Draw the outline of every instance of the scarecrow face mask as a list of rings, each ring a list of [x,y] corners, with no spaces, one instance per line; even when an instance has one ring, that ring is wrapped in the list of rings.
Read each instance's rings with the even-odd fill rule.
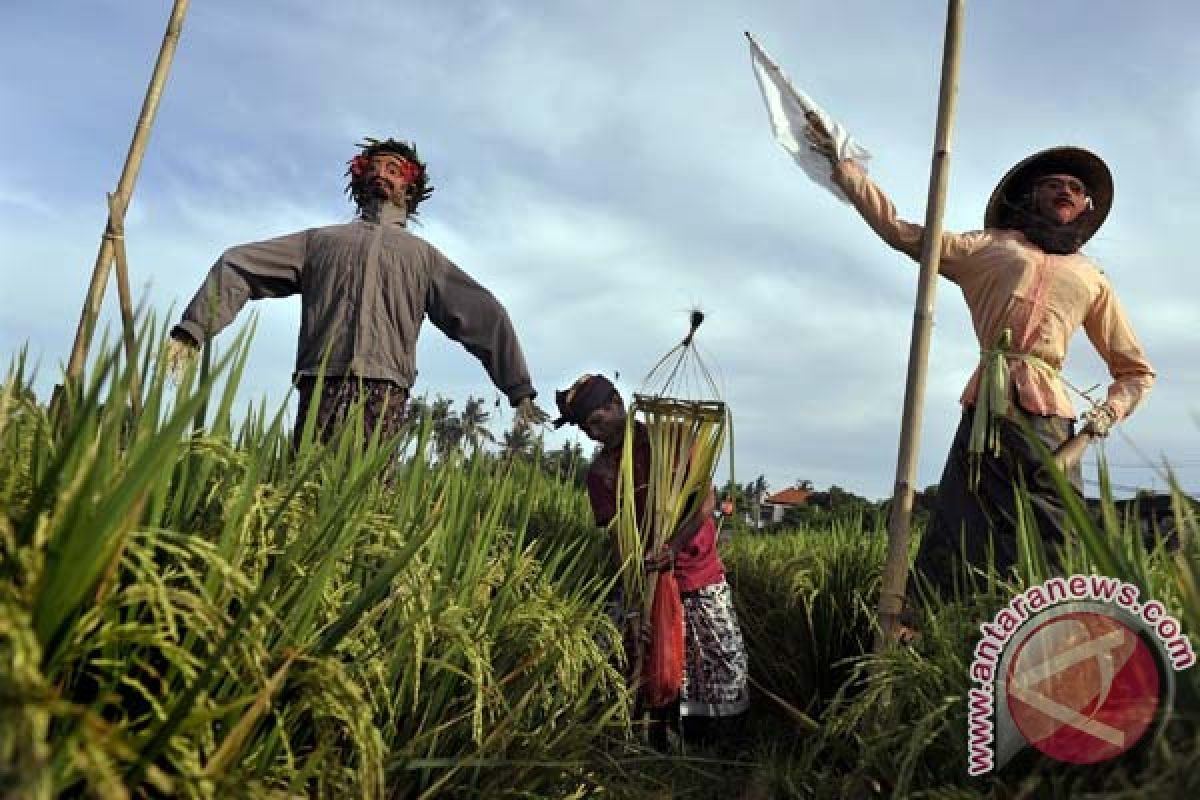
[[[401,156],[389,153],[381,153],[368,158],[362,157],[364,162],[361,166],[361,178],[370,194],[378,199],[391,202],[397,205],[404,206],[406,202],[405,198],[409,186],[419,175],[420,171],[419,167]]]
[[[365,207],[376,208],[382,204],[394,205],[406,209],[408,217],[415,215],[417,206],[432,194],[434,188],[428,184],[428,174],[411,144],[390,139],[384,141],[368,138],[357,146],[362,150],[348,161],[346,173],[350,180],[345,189],[362,212]]]
[[[1050,174],[1040,178],[1035,182],[1033,190],[1033,205],[1035,210],[1046,218],[1063,225],[1070,224],[1091,207],[1091,201],[1084,183],[1077,178],[1067,174]]]

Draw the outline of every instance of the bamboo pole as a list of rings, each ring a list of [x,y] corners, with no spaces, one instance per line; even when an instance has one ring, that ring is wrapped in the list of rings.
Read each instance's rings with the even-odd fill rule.
[[[913,324],[894,492],[888,528],[888,549],[883,573],[879,609],[880,626],[875,643],[876,652],[882,651],[893,639],[892,634],[903,606],[907,579],[910,526],[929,349],[932,327],[935,292],[941,255],[942,231],[952,127],[956,101],[964,0],[948,0],[939,103],[921,256],[921,266]]]
[[[138,370],[138,355],[135,324],[124,239],[124,221],[125,209],[119,206],[119,199],[117,195],[108,193],[109,213],[109,228],[111,235],[118,289],[119,306],[122,318],[123,337],[130,371],[130,401],[131,409],[135,417],[141,414],[141,388]]]
[[[152,75],[135,128],[115,194],[121,210],[128,208],[153,123],[178,42],[190,0],[175,0]],[[93,269],[66,371],[68,384],[77,379],[82,371],[101,306],[109,274],[115,255],[113,232],[113,219],[111,209]]]

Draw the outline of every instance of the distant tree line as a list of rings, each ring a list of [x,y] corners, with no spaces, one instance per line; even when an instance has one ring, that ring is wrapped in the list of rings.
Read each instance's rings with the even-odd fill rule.
[[[434,453],[439,459],[459,452],[469,457],[478,453],[490,458],[536,460],[547,473],[583,487],[593,451],[586,452],[578,441],[566,442],[556,450],[540,451],[532,430],[509,428],[498,438],[489,427],[495,420],[501,401],[489,404],[483,397],[468,396],[460,411],[452,399],[438,396],[433,401],[421,396],[410,400],[407,415],[413,425],[426,415],[431,421]],[[861,520],[868,531],[886,522],[891,499],[872,500],[837,485],[817,489],[809,479],[797,479],[792,486],[809,492],[805,504],[786,508],[779,522],[773,522],[763,504],[772,491],[764,474],[742,484],[727,481],[721,489],[719,501],[728,501],[734,507],[723,525],[734,532],[762,531],[767,533],[798,528],[830,528],[844,520]],[[936,495],[936,484],[916,493],[914,500],[914,523],[919,525],[926,521]]]
[[[479,454],[489,458],[536,460],[546,472],[583,486],[590,460],[579,442],[566,442],[558,449],[547,452],[538,450],[539,443],[530,429],[509,427],[498,439],[490,428],[500,401],[490,404],[482,397],[468,396],[461,410],[456,410],[453,399],[437,396],[433,401],[421,396],[410,400],[406,414],[410,424],[418,424],[423,417],[429,417],[434,453],[439,459],[458,453],[468,456]]]
[[[865,529],[870,530],[886,525],[892,499],[873,500],[834,484],[824,489],[817,489],[809,479],[799,479],[791,486],[809,493],[802,504],[786,507],[780,521],[773,521],[766,500],[773,493],[764,475],[760,475],[743,485],[727,481],[721,489],[721,500],[732,501],[734,514],[724,523],[735,531],[751,532],[756,530],[767,533],[800,528],[815,529],[829,529],[848,520],[861,520]],[[927,521],[936,497],[938,485],[934,484],[914,494],[913,525],[922,525]]]

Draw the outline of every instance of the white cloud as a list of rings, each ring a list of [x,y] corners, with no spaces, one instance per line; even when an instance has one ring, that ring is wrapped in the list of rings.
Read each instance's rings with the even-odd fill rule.
[[[417,140],[438,188],[416,229],[496,293],[513,315],[545,403],[580,371],[619,371],[627,389],[683,334],[686,310],[698,303],[710,313],[699,336],[737,414],[737,464],[748,478],[763,471],[777,488],[801,476],[879,497],[891,491],[917,271],[915,265],[880,244],[850,209],[812,186],[771,140],[741,32],[751,28],[792,76],[847,123],[877,154],[871,169],[906,218],[922,219],[927,185],[945,9],[859,1],[819,6],[792,3],[580,4],[473,2],[400,7],[382,0],[345,3],[212,1],[191,8],[130,214],[128,235],[133,281],[159,313],[185,303],[220,250],[234,243],[348,218],[341,171],[359,136],[396,134]],[[1124,428],[1140,449],[1197,465],[1195,336],[1200,278],[1191,265],[1200,100],[1190,79],[1197,47],[1176,34],[1198,20],[1192,7],[1130,17],[1123,2],[1020,2],[972,6],[968,13],[946,225],[952,230],[978,227],[987,194],[1007,166],[1036,148],[1067,141],[1093,146],[1107,158],[1118,180],[1114,215],[1090,248],[1111,276],[1161,377],[1146,405]],[[111,2],[78,8],[52,3],[16,11],[0,33],[0,70],[19,76],[36,59],[40,81],[10,82],[0,93],[12,121],[0,134],[9,161],[0,170],[1,349],[8,353],[29,339],[47,367],[66,355],[104,217],[103,194],[113,188],[166,16],[161,4]],[[936,482],[977,348],[958,290],[942,281],[931,355],[919,484]],[[294,302],[260,303],[261,319],[244,393],[282,398],[290,369],[298,310]],[[471,357],[434,331],[421,338],[419,389],[459,398],[493,392]],[[1073,348],[1067,374],[1080,386],[1105,380],[1105,371],[1082,337]],[[1138,461],[1130,444],[1113,439],[1113,460]],[[59,41],[53,63],[38,58],[36,42]],[[1200,491],[1200,468],[1181,469],[1185,484]]]

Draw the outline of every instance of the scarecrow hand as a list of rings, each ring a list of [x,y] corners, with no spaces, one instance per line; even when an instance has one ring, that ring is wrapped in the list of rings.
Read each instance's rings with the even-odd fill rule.
[[[547,421],[549,417],[547,413],[535,404],[532,397],[524,397],[519,401],[516,412],[516,418],[515,423],[517,427],[525,428],[544,425]]]
[[[825,157],[832,165],[836,163],[836,150],[833,138],[818,114],[812,110],[805,113],[806,123],[805,134],[811,150]]]
[[[1106,437],[1117,420],[1117,415],[1106,403],[1102,403],[1085,412],[1082,416],[1083,426],[1081,431],[1089,433],[1093,436],[1099,438]]]
[[[166,374],[169,381],[174,385],[178,385],[186,372],[194,361],[200,347],[184,335],[178,335],[173,334],[168,343],[166,355]]]

